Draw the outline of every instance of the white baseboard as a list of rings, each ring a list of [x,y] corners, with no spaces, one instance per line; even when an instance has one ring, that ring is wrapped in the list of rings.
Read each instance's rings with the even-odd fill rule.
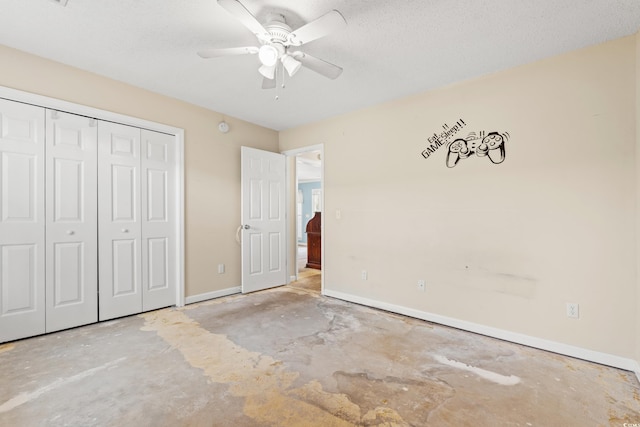
[[[640,382],[640,364],[635,360],[548,340],[487,326],[462,320],[400,306],[345,293],[325,289],[324,295],[342,300],[388,311],[431,322],[483,335],[564,355],[634,372]]]
[[[191,296],[187,296],[185,299],[185,304],[190,304],[200,302],[207,300],[218,298],[234,294],[241,293],[241,287],[239,286],[205,293]]]

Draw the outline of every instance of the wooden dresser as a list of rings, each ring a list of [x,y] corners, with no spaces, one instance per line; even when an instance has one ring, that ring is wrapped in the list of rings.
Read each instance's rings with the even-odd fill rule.
[[[308,222],[306,227],[308,251],[307,253],[308,257],[306,267],[308,268],[321,269],[321,212],[316,212],[314,217]]]

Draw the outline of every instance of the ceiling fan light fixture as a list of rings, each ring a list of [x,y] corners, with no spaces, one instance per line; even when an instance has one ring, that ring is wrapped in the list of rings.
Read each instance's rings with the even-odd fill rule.
[[[258,54],[259,59],[263,66],[270,67],[274,66],[276,63],[279,55],[279,51],[275,47],[271,45],[264,45],[260,47]]]
[[[343,71],[341,67],[299,51],[288,52],[290,48],[299,46],[323,37],[346,26],[347,22],[338,10],[333,10],[315,19],[300,26],[294,30],[287,24],[285,17],[282,13],[272,12],[266,14],[266,23],[261,23],[243,4],[243,0],[217,0],[218,4],[228,12],[257,37],[261,45],[255,46],[206,49],[197,52],[200,57],[207,58],[252,54],[257,54],[260,62],[259,73],[263,76],[262,89],[271,89],[276,87],[277,74],[282,75],[281,87],[285,87],[284,83],[285,77],[284,70],[286,69],[289,76],[294,76],[302,66],[330,79],[336,79]],[[279,69],[279,59],[282,64],[282,73]],[[65,2],[69,0],[49,0],[59,2]]]
[[[258,70],[261,75],[268,79],[274,80],[275,76],[276,67],[275,65],[271,66],[262,65]]]
[[[285,69],[286,69],[289,76],[291,77],[295,75],[301,67],[302,63],[294,58],[293,56],[287,54],[282,56],[281,60]]]

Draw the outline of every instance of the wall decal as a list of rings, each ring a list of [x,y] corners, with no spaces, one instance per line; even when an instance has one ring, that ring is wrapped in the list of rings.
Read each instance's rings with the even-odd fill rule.
[[[466,159],[474,154],[478,157],[488,157],[492,163],[497,164],[504,162],[506,156],[505,143],[509,138],[509,133],[505,132],[501,133],[495,132],[486,133],[482,131],[478,134],[472,132],[464,139],[457,139],[449,144],[446,162],[447,167],[452,168],[462,159]]]
[[[466,123],[460,118],[452,127],[445,123],[442,127],[444,129],[439,133],[435,133],[428,138],[429,145],[426,149],[421,152],[422,156],[426,159],[438,149],[442,146],[447,144],[453,136],[466,126]]]
[[[459,119],[451,126],[446,123],[442,125],[442,130],[438,132],[434,132],[428,139],[429,146],[420,153],[426,159],[435,153],[441,147],[446,146],[448,149],[446,160],[447,167],[451,168],[455,167],[461,159],[465,159],[475,154],[478,157],[488,157],[491,162],[495,164],[502,163],[505,159],[506,154],[505,147],[505,143],[509,140],[510,136],[508,132],[501,133],[493,131],[488,133],[484,131],[468,133],[466,137],[453,139],[467,124],[463,119]]]

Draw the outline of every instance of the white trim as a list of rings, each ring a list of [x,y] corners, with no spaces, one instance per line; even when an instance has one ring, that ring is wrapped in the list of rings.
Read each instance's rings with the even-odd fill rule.
[[[201,294],[186,297],[185,302],[187,304],[191,304],[208,300],[227,296],[235,294],[241,293],[241,286],[236,287],[228,288],[216,291],[213,291]]]
[[[287,157],[296,156],[300,154],[312,151],[320,151],[321,167],[321,174],[320,179],[322,194],[322,204],[321,229],[323,234],[322,238],[321,249],[322,271],[321,280],[321,295],[325,295],[325,275],[324,273],[326,266],[325,248],[326,248],[325,220],[326,216],[325,189],[324,179],[325,175],[325,160],[324,143],[293,149],[280,152]],[[287,263],[292,262],[290,258],[291,250],[291,239],[287,235]],[[295,281],[298,277],[297,256],[297,235],[296,237],[296,248],[293,261],[296,270]],[[290,214],[287,218],[287,233],[291,229],[291,225],[290,221],[295,221],[295,218],[289,218]],[[286,162],[286,175],[288,180],[290,175],[289,162]],[[289,207],[289,193],[287,190],[286,199],[286,206]],[[295,183],[295,190],[297,193],[298,182],[296,172]]]
[[[292,282],[298,280],[297,253],[297,211],[291,219],[290,216],[289,204],[290,200],[289,190],[291,187],[291,173],[289,165],[290,161],[288,156],[283,153],[280,153],[285,156],[285,159],[285,227],[286,253],[285,267],[288,279],[287,280],[286,285],[288,285]],[[289,234],[291,227],[291,220],[296,224],[295,239],[296,245],[294,251],[295,255],[294,256],[293,262],[295,266],[295,275],[290,275],[290,254],[292,250],[291,245],[291,240]],[[297,210],[297,172],[294,178],[294,204]]]
[[[282,151],[281,154],[285,155],[286,156],[295,156],[299,154],[301,154],[312,151],[316,151],[318,150],[323,151],[324,147],[324,144],[314,144],[316,145],[307,146],[299,148]],[[321,160],[324,161],[324,160],[321,156]]]
[[[177,243],[178,269],[177,274],[178,280],[176,292],[176,306],[183,306],[185,302],[185,273],[184,250],[185,246],[184,199],[184,129],[168,125],[95,108],[58,99],[14,89],[8,87],[0,86],[0,98],[19,102],[98,119],[132,126],[169,134],[175,136],[177,152],[178,181],[177,186],[178,196],[176,201],[178,205],[176,210],[179,216],[177,223]]]
[[[0,98],[4,98],[11,100],[70,113],[132,126],[174,135],[183,129],[164,124],[100,109],[32,93],[22,91],[2,86],[0,86]]]
[[[496,328],[462,320],[400,306],[337,291],[325,290],[324,295],[346,301],[384,310],[403,315],[479,334],[531,347],[564,355],[634,372],[640,381],[640,364],[635,360],[552,341]]]
[[[176,142],[178,149],[178,166],[176,187],[178,192],[177,202],[179,206],[177,210],[179,217],[177,226],[178,246],[178,286],[176,286],[176,306],[181,307],[185,305],[185,231],[185,168],[184,145],[184,129],[179,129],[175,134]]]

